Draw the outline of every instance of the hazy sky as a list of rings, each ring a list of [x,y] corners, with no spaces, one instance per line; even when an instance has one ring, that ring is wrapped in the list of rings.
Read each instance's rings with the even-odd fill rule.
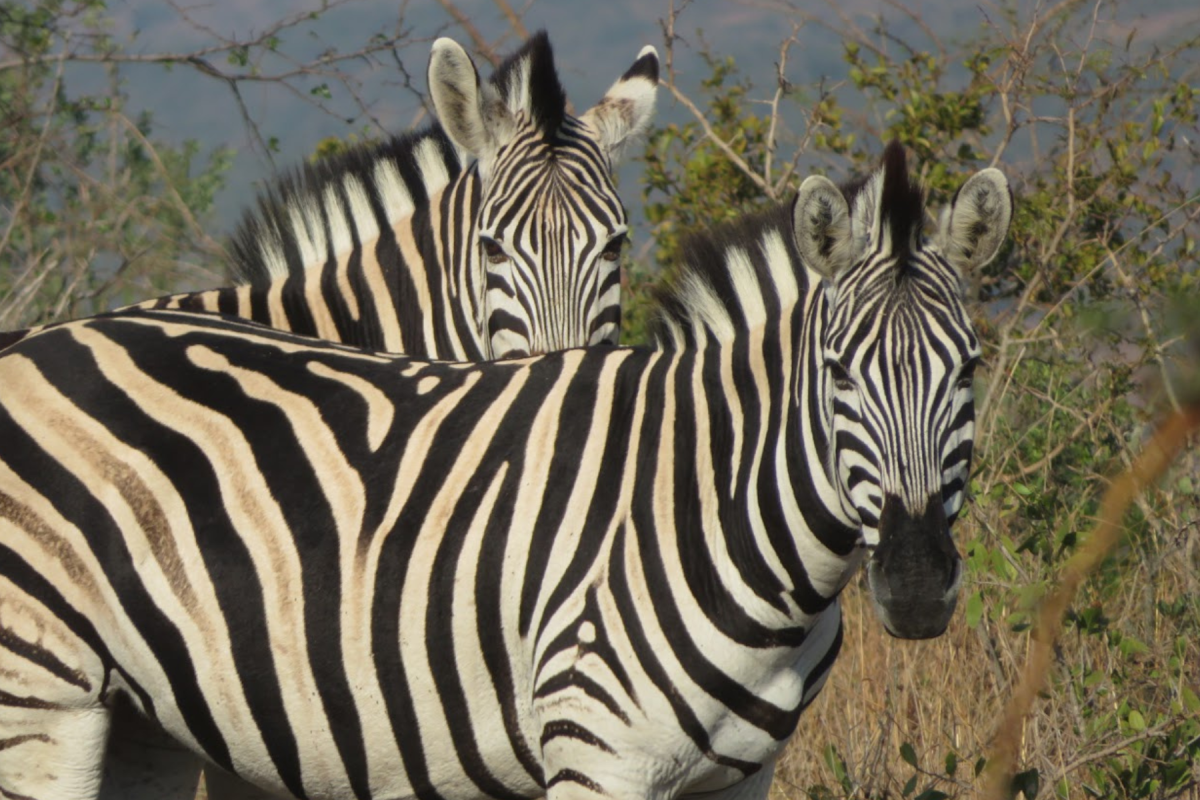
[[[755,97],[766,99],[773,90],[780,43],[799,25],[798,45],[790,51],[787,79],[802,85],[824,78],[845,80],[840,38],[829,26],[859,25],[868,29],[881,10],[889,21],[889,34],[920,39],[924,34],[892,4],[854,0],[789,2],[785,0],[695,0],[679,15],[675,65],[684,86],[693,87],[709,73],[698,54],[703,46],[736,58],[740,71],[762,89]],[[634,59],[641,46],[654,43],[663,54],[661,20],[670,8],[667,0],[511,0],[529,29],[547,28],[555,49],[558,68],[569,97],[579,111],[588,108]],[[269,176],[269,162],[251,147],[232,94],[224,84],[188,68],[150,66],[128,69],[126,89],[134,108],[153,111],[157,138],[171,142],[193,137],[208,146],[229,145],[240,152],[222,198],[218,226],[228,226],[253,196],[255,182]],[[246,37],[286,14],[319,6],[312,0],[218,0],[166,3],[159,0],[109,0],[108,7],[118,24],[114,33],[134,53],[186,52],[211,45],[217,37]],[[306,58],[332,45],[343,51],[356,49],[373,35],[403,28],[414,41],[399,54],[416,90],[422,90],[430,40],[446,34],[467,45],[470,40],[435,0],[352,0],[287,35],[282,51]],[[299,162],[325,136],[345,136],[370,124],[349,102],[335,103],[333,115],[312,105],[306,84],[291,92],[277,83],[246,87],[243,97],[250,114],[261,122],[264,135],[278,137],[283,151],[274,158],[280,168]],[[375,68],[359,63],[352,68],[363,81],[360,95],[386,129],[393,133],[410,127],[421,107],[411,91],[401,86],[399,68],[394,63]],[[910,0],[903,6],[918,14],[939,37],[962,38],[990,21],[1007,29],[1002,14],[991,3],[963,3],[956,0]],[[1143,39],[1181,30],[1200,31],[1200,14],[1189,0],[1148,0],[1114,12],[1105,7],[1099,18],[1123,20],[1122,26],[1136,25]],[[494,40],[509,29],[493,0],[454,0],[486,38]],[[635,168],[623,171],[623,194],[635,213],[640,203]],[[687,114],[660,90],[659,120],[683,120]],[[519,43],[511,36],[501,47],[506,53]],[[1022,0],[1017,6],[1027,13],[1035,4]],[[1120,41],[1110,24],[1103,32]],[[267,67],[276,70],[285,62],[278,59]],[[233,69],[217,57],[214,66]]]

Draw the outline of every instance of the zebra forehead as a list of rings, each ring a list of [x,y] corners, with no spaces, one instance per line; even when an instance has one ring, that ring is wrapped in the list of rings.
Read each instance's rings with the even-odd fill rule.
[[[881,360],[893,365],[911,363],[926,354],[940,361],[960,362],[979,354],[979,343],[965,308],[955,295],[947,296],[913,288],[897,291],[893,288],[889,291],[870,293],[840,301],[832,317],[825,347],[837,358],[847,360]]]
[[[947,313],[964,317],[964,308],[961,281],[954,270],[937,251],[924,248],[901,259],[883,257],[866,259],[851,267],[838,283],[837,305],[842,315],[909,313]]]
[[[557,237],[588,238],[591,231],[601,231],[610,235],[622,232],[627,224],[625,210],[611,182],[606,179],[587,186],[572,175],[564,175],[547,169],[530,173],[528,183],[523,191],[504,191],[486,200],[480,216],[480,228],[494,236],[506,233],[532,237],[543,236],[548,232]]]

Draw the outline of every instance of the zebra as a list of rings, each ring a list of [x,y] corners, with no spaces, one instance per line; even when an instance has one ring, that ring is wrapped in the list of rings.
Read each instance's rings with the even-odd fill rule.
[[[579,348],[518,360],[473,364],[427,362],[329,343],[218,316],[143,309],[62,324],[26,338],[0,356],[0,794],[39,800],[93,799],[110,707],[121,697],[213,763],[279,795],[310,798],[620,798],[695,795],[766,798],[776,759],[827,676],[843,638],[838,594],[862,563],[883,626],[896,637],[938,636],[952,617],[963,568],[949,531],[964,501],[973,437],[972,371],[981,354],[959,281],[998,254],[1013,207],[1004,174],[990,167],[967,179],[925,240],[923,191],[910,180],[903,148],[892,142],[875,173],[841,189],[821,175],[806,178],[793,201],[693,239],[674,283],[662,292],[653,347]]]
[[[429,90],[438,123],[375,145],[362,145],[294,171],[264,191],[254,209],[243,217],[231,242],[231,265],[242,281],[233,286],[154,298],[136,306],[225,313],[314,337],[423,358],[467,361],[514,357],[576,346],[618,343],[620,323],[620,258],[629,225],[611,175],[624,146],[649,126],[659,75],[656,49],[648,45],[594,108],[577,117],[570,114],[545,31],[533,35],[483,83],[468,53],[452,39],[440,38],[433,44],[428,71]],[[0,349],[22,339],[29,331],[0,333]]]

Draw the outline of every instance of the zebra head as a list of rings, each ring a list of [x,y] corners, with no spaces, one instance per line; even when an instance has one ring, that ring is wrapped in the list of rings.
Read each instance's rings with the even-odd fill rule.
[[[961,276],[988,263],[1001,248],[1012,215],[1012,200],[1004,174],[989,167],[966,181],[942,216],[933,240],[923,238],[924,193],[910,181],[903,148],[894,142],[886,150],[881,169],[842,192],[825,178],[809,178],[797,199],[795,222],[803,260],[822,274],[828,305],[817,370],[829,431],[829,468],[844,512],[859,524],[861,543],[869,550],[868,581],[876,609],[888,632],[905,639],[940,636],[953,614],[961,577],[961,560],[949,532],[963,502],[971,460],[974,428],[973,371],[982,351],[961,294]]]
[[[480,195],[471,233],[478,275],[486,275],[482,311],[493,358],[514,357],[578,345],[578,331],[586,330],[588,344],[617,343],[620,323],[620,256],[627,229],[626,217],[612,180],[612,170],[624,144],[647,126],[652,113],[658,77],[658,57],[654,47],[646,47],[595,107],[576,118],[568,112],[565,95],[556,75],[549,41],[541,32],[499,68],[489,82],[481,83],[473,62],[459,44],[444,38],[435,42],[429,68],[429,88],[440,122],[455,145],[475,159]]]

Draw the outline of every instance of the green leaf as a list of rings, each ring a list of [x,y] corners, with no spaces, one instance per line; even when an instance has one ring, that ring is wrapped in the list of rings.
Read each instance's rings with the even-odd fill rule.
[[[900,755],[903,760],[911,766],[915,768],[918,766],[917,758],[914,747],[908,742],[905,742],[900,745]]]
[[[847,778],[847,773],[844,760],[840,756],[834,745],[826,745],[824,752],[824,760],[838,782],[844,784]]]
[[[913,775],[906,783],[902,790],[902,796],[907,797],[910,795],[915,788],[917,781],[917,776]]]
[[[965,610],[965,619],[967,624],[970,629],[974,629],[978,626],[982,619],[984,607],[981,592],[975,592],[968,597]]]
[[[1138,710],[1135,709],[1130,711],[1127,718],[1128,724],[1131,730],[1136,733],[1144,731],[1147,727],[1144,717]]]
[[[1127,657],[1135,655],[1141,655],[1149,653],[1149,647],[1140,641],[1130,636],[1123,636],[1119,644],[1119,648],[1122,654]]]
[[[956,773],[958,759],[957,754],[952,751],[947,753],[945,760],[945,772],[947,776],[952,776]]]
[[[949,795],[939,790],[933,789],[927,789],[915,797],[914,800],[948,800]]]

